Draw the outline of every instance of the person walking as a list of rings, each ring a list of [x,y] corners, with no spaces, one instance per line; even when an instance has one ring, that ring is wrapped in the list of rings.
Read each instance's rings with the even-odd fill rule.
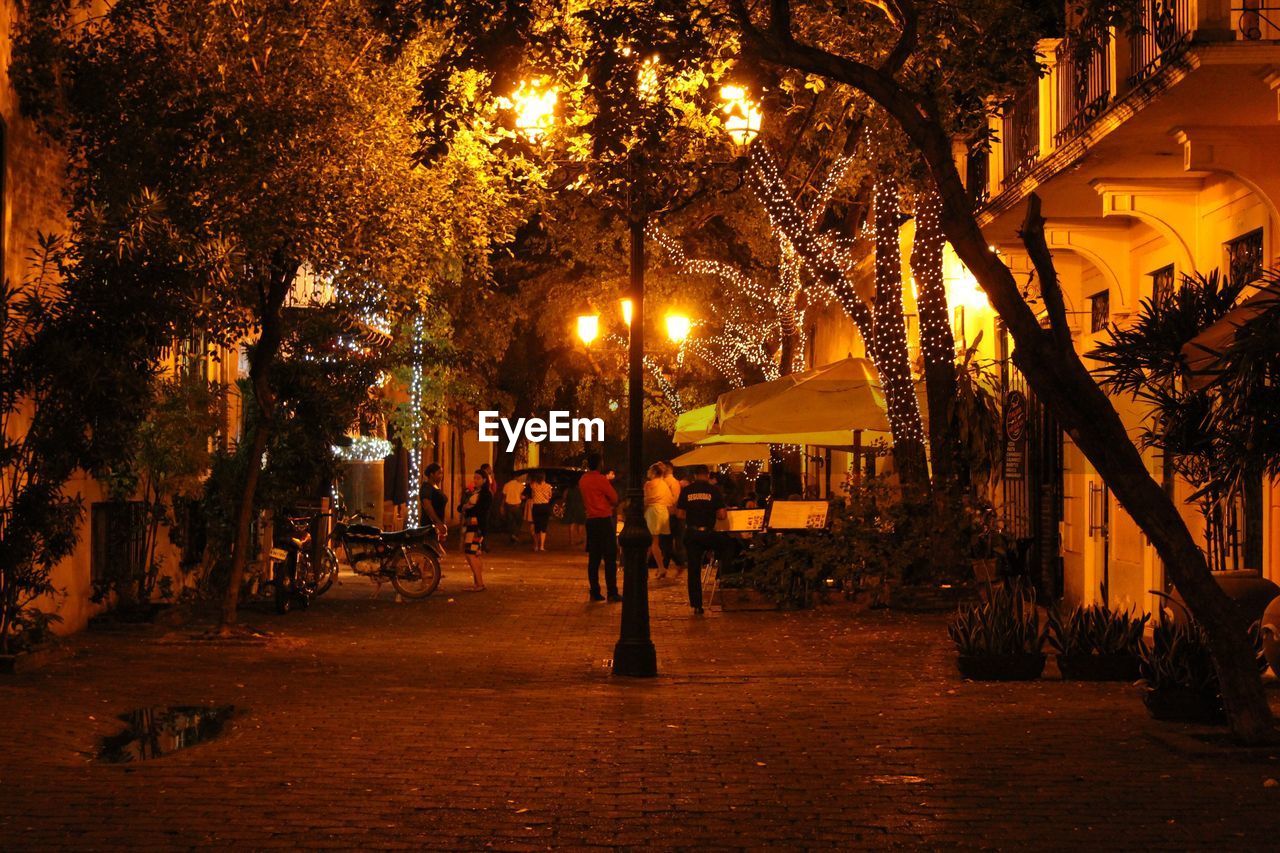
[[[661,463],[655,463],[648,469],[646,481],[643,488],[645,522],[651,535],[650,553],[658,570],[658,579],[665,578],[668,567],[668,558],[662,546],[663,537],[670,537],[670,510],[675,501],[664,478],[665,471]]]
[[[481,591],[485,589],[483,578],[484,560],[484,525],[482,520],[487,517],[492,505],[492,492],[488,479],[482,470],[478,469],[474,472],[472,487],[463,503],[464,529],[464,555],[473,575],[473,591]]]
[[[683,489],[677,504],[677,514],[685,523],[685,547],[688,558],[688,587],[689,603],[696,615],[703,614],[701,575],[703,557],[708,550],[713,551],[722,563],[728,559],[729,541],[723,533],[715,530],[716,521],[727,517],[723,497],[718,488],[710,483],[707,465],[699,465],[694,468],[694,482]]]
[[[603,560],[608,602],[618,602],[622,600],[617,585],[617,537],[614,514],[618,503],[618,495],[608,478],[600,471],[601,455],[593,452],[587,459],[588,471],[581,476],[578,486],[584,503],[588,563],[587,570],[591,602],[605,600],[605,596],[601,594],[599,578],[600,565]]]
[[[669,542],[670,554],[670,561],[676,564],[676,577],[678,578],[687,565],[687,556],[684,544],[684,521],[676,514],[670,516],[670,525],[671,529]],[[667,486],[672,497],[671,508],[675,507],[681,495],[682,487],[681,483],[674,475],[674,466],[669,462],[660,462],[664,470],[663,479]]]
[[[538,552],[545,552],[547,535],[552,509],[551,503],[553,492],[551,485],[547,483],[545,474],[541,472],[536,472],[531,475],[529,489],[531,505],[531,516],[533,528],[533,551]]]
[[[511,543],[517,543],[523,514],[523,493],[526,485],[518,478],[513,477],[504,484],[502,491],[503,499],[502,511],[503,522]]]

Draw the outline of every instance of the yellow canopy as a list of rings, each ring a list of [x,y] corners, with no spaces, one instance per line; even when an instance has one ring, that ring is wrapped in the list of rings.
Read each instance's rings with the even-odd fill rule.
[[[855,431],[863,431],[862,443],[869,443],[880,436],[866,436],[867,432],[888,433],[890,429],[883,395],[874,366],[867,359],[847,358],[828,365],[721,395],[716,404],[716,417],[709,436],[701,444],[741,444],[774,443],[840,447],[853,446]]]
[[[712,466],[740,462],[768,460],[769,446],[764,444],[719,444],[699,446],[671,460],[672,464],[676,466],[705,465]]]
[[[716,404],[711,404],[678,415],[673,440],[677,444],[688,444],[697,442],[707,436],[716,414]]]

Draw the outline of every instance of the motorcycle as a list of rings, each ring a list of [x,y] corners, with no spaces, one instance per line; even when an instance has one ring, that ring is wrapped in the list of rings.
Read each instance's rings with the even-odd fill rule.
[[[353,572],[371,579],[379,585],[388,578],[396,591],[406,599],[416,600],[428,597],[437,589],[441,579],[441,561],[445,553],[436,530],[430,526],[389,532],[363,522],[372,520],[370,516],[355,513],[335,523],[328,542],[327,554],[336,554],[339,547]]]
[[[275,607],[278,613],[284,614],[295,608],[306,609],[318,592],[318,574],[313,569],[311,551],[312,531],[314,517],[286,517],[287,524],[276,527],[278,545],[271,552]]]

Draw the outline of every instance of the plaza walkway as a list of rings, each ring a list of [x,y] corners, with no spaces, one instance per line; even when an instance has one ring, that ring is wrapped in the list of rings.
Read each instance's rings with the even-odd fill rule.
[[[617,632],[618,605],[588,604],[578,554],[494,554],[486,593],[462,592],[470,581],[456,556],[437,595],[421,604],[396,604],[388,590],[376,601],[365,582],[350,579],[306,613],[278,617],[260,610],[245,620],[273,633],[267,645],[194,645],[180,632],[91,632],[71,641],[78,654],[39,672],[0,680],[0,849],[351,848],[365,849],[729,848],[1249,849],[1277,849],[1280,837],[1280,750],[1230,750],[1203,736],[1208,730],[1153,724],[1127,685],[965,683],[956,676],[941,617],[828,609],[802,613],[718,613],[692,618],[673,584],[653,589],[653,629],[662,677],[642,683],[613,680],[607,664]],[[116,715],[144,705],[234,703],[242,712],[223,738],[147,763],[112,765],[91,761],[98,738],[121,730]]]

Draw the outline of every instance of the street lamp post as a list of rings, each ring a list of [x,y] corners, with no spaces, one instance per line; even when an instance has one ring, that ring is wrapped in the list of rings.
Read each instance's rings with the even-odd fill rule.
[[[643,514],[643,393],[645,234],[647,214],[642,208],[630,211],[630,322],[628,373],[628,458],[627,509],[620,541],[622,547],[624,592],[619,639],[614,646],[613,674],[634,677],[652,677],[657,675],[656,650],[650,635],[647,557],[651,539]],[[643,179],[637,166],[633,180],[637,185]],[[641,186],[633,186],[633,196],[640,195],[643,206]]]
[[[656,650],[650,635],[647,562],[650,537],[643,515],[643,370],[644,344],[645,234],[648,218],[645,179],[647,166],[638,153],[629,156],[630,184],[628,188],[627,213],[630,241],[630,268],[629,309],[624,305],[624,316],[629,313],[627,509],[620,541],[623,551],[624,589],[620,634],[614,652],[613,671],[616,676],[652,677],[657,675]],[[740,86],[728,86],[721,88],[723,126],[735,145],[744,150],[760,132],[761,110]],[[543,93],[524,83],[511,101],[516,113],[516,126],[528,140],[537,144],[550,128],[556,99],[555,92]],[[580,335],[586,340],[587,330],[580,324]],[[639,81],[644,90],[646,76]],[[701,567],[689,567],[688,571],[698,571]]]

